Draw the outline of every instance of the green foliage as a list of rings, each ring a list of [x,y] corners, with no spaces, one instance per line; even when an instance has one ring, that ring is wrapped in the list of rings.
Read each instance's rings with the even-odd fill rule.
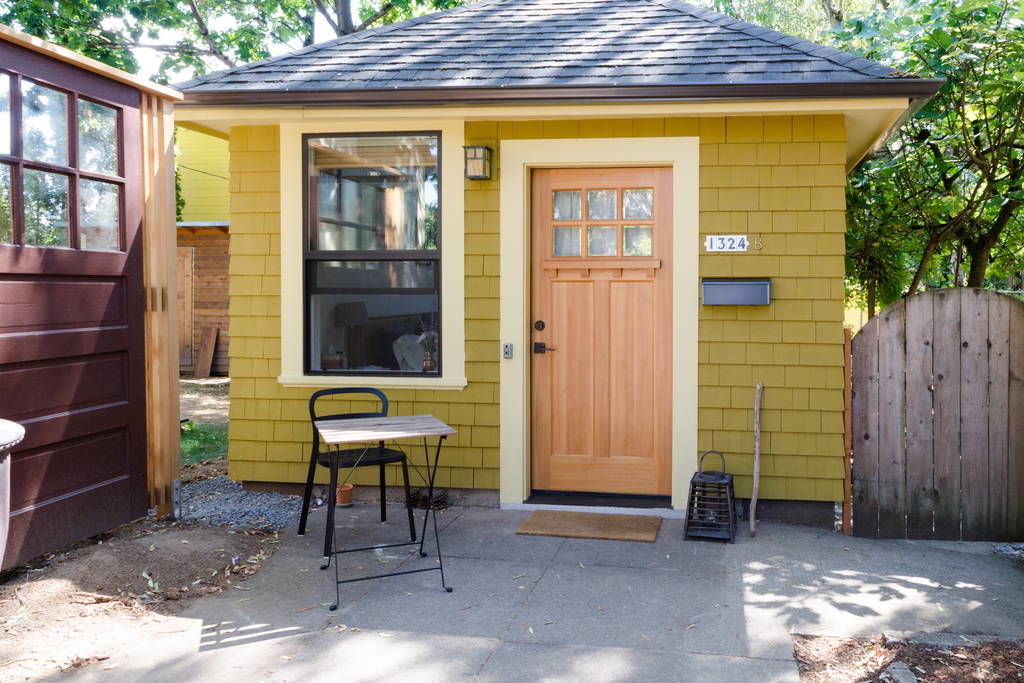
[[[227,427],[187,422],[182,428],[180,451],[183,464],[190,464],[210,460],[226,458],[228,446]]]
[[[156,49],[163,55],[157,80],[165,81],[183,74],[197,74],[268,58],[273,47],[287,46],[294,49],[313,43],[315,18],[322,16],[336,36],[461,4],[465,0],[363,0],[358,9],[363,24],[355,25],[352,20],[353,0],[318,2],[314,0],[258,0],[243,3],[236,0],[50,0],[0,0],[0,21],[118,68],[134,73],[140,68],[133,50],[141,48]]]
[[[914,291],[920,286],[984,285],[990,275],[1024,270],[1024,218],[1020,209],[1024,203],[1024,90],[1024,9],[1009,0],[916,0],[904,6],[878,10],[852,19],[834,32],[840,47],[918,76],[947,79],[941,90],[851,180],[848,244],[851,275],[865,288],[874,281],[881,292]],[[961,267],[965,259],[970,263],[965,278]]]

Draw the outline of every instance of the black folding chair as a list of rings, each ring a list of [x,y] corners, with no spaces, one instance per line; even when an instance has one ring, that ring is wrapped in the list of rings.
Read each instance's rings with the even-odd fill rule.
[[[298,535],[304,535],[307,521],[316,467],[318,465],[330,468],[330,484],[325,532],[323,569],[328,567],[333,551],[333,534],[339,469],[378,465],[380,476],[380,512],[382,523],[387,519],[386,498],[385,465],[401,462],[411,542],[416,542],[416,535],[406,454],[402,451],[385,447],[383,440],[375,447],[341,449],[332,447],[322,451],[320,433],[317,427],[317,420],[334,420],[379,417],[388,415],[388,399],[379,389],[362,387],[327,389],[315,392],[309,399],[309,410],[313,434],[309,467],[298,531]],[[381,404],[380,410],[375,412],[328,414],[317,413],[317,401],[322,398],[342,394],[369,394],[377,397]]]

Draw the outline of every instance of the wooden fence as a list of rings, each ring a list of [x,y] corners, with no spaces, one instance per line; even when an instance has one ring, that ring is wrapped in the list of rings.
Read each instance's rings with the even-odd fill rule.
[[[868,322],[852,341],[853,383],[853,534],[866,537],[971,540],[1024,540],[1024,303],[999,293],[976,289],[946,289],[926,292],[897,302]]]

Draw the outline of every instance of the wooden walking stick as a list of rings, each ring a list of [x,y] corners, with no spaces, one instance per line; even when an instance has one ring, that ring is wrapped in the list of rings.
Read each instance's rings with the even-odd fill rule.
[[[756,508],[758,496],[759,484],[760,460],[760,414],[762,394],[765,386],[760,382],[755,386],[754,409],[754,449],[753,482],[752,494],[750,503],[749,520],[750,536],[756,536]]]

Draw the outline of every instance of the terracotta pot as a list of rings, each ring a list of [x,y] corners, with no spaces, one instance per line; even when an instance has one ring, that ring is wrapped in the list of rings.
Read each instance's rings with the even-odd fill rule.
[[[350,507],[352,504],[352,497],[353,485],[348,483],[338,485],[336,489],[336,505],[340,507]]]

